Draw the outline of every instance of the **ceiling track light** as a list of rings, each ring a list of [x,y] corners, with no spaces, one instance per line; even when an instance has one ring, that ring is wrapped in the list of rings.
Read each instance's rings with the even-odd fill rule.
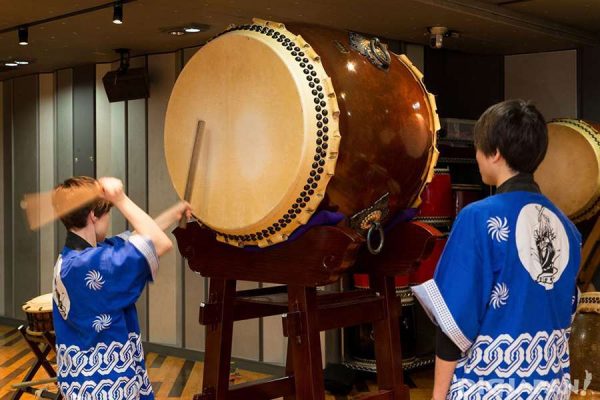
[[[113,23],[116,24],[122,24],[123,22],[123,6],[122,1],[118,0],[114,2],[113,11]]]
[[[18,29],[18,36],[19,44],[22,45],[27,45],[29,44],[28,39],[28,27],[26,26],[20,26]]]
[[[210,28],[210,26],[206,24],[191,23],[183,26],[167,27],[160,28],[160,31],[168,33],[174,36],[182,36],[187,34],[191,34],[208,31]]]
[[[183,28],[186,33],[197,33],[202,31],[203,30],[200,26],[194,25],[189,25]]]

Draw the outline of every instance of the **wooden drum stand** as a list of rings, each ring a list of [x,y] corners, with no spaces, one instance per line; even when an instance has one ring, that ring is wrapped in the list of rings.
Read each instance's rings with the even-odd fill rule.
[[[372,322],[374,329],[379,391],[363,398],[409,400],[409,391],[403,380],[400,334],[398,321],[401,311],[400,299],[396,297],[394,276],[408,271],[429,255],[435,243],[416,225],[409,223],[400,224],[385,236],[386,244],[381,254],[372,257],[364,248],[364,240],[353,231],[343,228],[327,226],[314,227],[296,240],[260,250],[239,249],[217,241],[213,232],[202,228],[196,223],[189,223],[186,229],[179,228],[174,231],[180,252],[188,261],[191,269],[210,279],[209,300],[200,307],[200,323],[206,326],[206,350],[202,392],[194,396],[194,400],[269,399],[280,397],[302,400],[321,400],[325,399],[320,340],[320,331]],[[241,320],[264,317],[283,313],[283,333],[288,339],[288,351],[285,376],[229,386],[233,323]],[[371,290],[340,292],[318,292],[316,287],[337,282],[357,261],[370,276]],[[282,284],[286,286],[240,291],[236,291],[236,280]]]

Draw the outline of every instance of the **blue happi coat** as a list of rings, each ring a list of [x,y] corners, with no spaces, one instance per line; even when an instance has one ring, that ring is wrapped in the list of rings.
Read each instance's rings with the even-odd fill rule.
[[[154,395],[146,370],[135,303],[147,283],[158,269],[158,259],[152,243],[142,236],[125,234],[107,239],[93,247],[73,233],[69,231],[66,245],[59,256],[54,269],[53,291],[54,297],[53,318],[56,335],[57,371],[59,388],[65,399],[153,399]]]
[[[569,399],[570,389],[568,340],[573,314],[577,301],[576,277],[580,261],[581,236],[569,219],[542,194],[523,191],[496,194],[466,207],[457,218],[433,279],[413,288],[415,295],[433,320],[464,354],[456,367],[447,399]]]

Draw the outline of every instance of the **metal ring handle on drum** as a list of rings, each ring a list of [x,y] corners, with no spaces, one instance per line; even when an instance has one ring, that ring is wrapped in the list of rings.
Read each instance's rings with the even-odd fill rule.
[[[373,37],[370,41],[370,48],[373,55],[377,60],[378,62],[382,64],[382,68],[386,69],[389,68],[391,61],[391,57],[387,49],[381,42],[378,37]],[[378,52],[377,50],[381,50]]]
[[[376,255],[380,253],[383,248],[384,242],[384,231],[382,225],[378,222],[374,222],[369,229],[367,235],[367,245],[368,249],[371,254]],[[375,230],[379,232],[380,240],[379,244],[376,249],[372,246],[372,234]]]

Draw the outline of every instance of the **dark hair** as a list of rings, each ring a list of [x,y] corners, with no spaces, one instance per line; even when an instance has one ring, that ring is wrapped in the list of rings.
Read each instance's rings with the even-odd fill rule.
[[[474,134],[475,146],[487,156],[493,155],[498,150],[512,170],[519,172],[533,173],[545,157],[548,145],[548,136],[546,123],[543,116],[531,102],[517,99],[498,103],[488,108],[479,119],[474,128]]]
[[[65,215],[60,218],[67,229],[78,228],[85,228],[88,214],[93,211],[95,216],[99,218],[110,211],[112,204],[104,199],[96,199],[82,207],[71,212]],[[54,190],[52,198],[54,208],[58,212],[62,202],[67,201],[69,197],[77,188],[90,187],[97,185],[97,180],[86,176],[77,176],[65,180],[62,184],[57,185]]]

